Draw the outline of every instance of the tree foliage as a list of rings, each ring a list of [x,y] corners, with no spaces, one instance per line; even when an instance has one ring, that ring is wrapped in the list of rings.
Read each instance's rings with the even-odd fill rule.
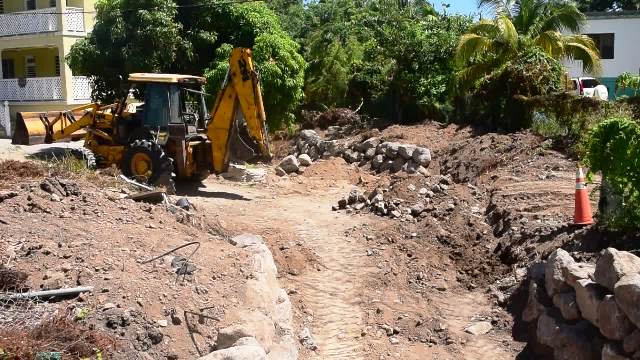
[[[493,20],[482,20],[473,25],[460,39],[456,52],[456,60],[463,68],[458,74],[458,83],[462,92],[471,88],[481,79],[526,51],[536,47],[555,59],[581,60],[585,71],[596,74],[601,71],[601,63],[598,51],[592,39],[585,35],[567,35],[566,33],[579,33],[587,18],[572,3],[558,0],[481,0],[480,5],[489,8],[496,13]]]
[[[233,4],[225,1],[211,0],[100,0],[96,6],[96,22],[93,32],[85,39],[73,46],[67,60],[75,74],[91,76],[95,84],[93,98],[99,101],[112,101],[125,90],[121,88],[120,80],[132,72],[172,72],[199,75],[206,73],[210,81],[207,90],[216,95],[226,72],[230,47],[252,47],[257,69],[261,75],[266,113],[272,128],[279,128],[292,121],[293,112],[303,98],[302,88],[304,79],[305,61],[299,53],[297,44],[282,28],[279,17],[263,3],[245,3]]]

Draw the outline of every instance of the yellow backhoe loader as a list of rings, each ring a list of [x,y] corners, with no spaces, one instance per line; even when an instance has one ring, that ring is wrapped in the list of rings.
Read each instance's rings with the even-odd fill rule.
[[[203,92],[204,78],[190,75],[135,73],[129,76],[130,94],[140,93],[144,95],[144,103],[127,102],[128,95],[115,104],[104,106],[93,103],[64,112],[30,113],[18,113],[13,143],[26,145],[43,142],[47,143],[83,138],[85,147],[89,152],[87,159],[94,159],[99,167],[118,166],[125,175],[154,184],[171,184],[174,176],[178,179],[203,179],[212,172],[218,174],[226,171],[230,161],[232,139],[238,138],[261,159],[270,159],[265,115],[259,81],[253,65],[251,51],[243,48],[237,48],[232,51],[229,70],[211,113],[207,111]]]

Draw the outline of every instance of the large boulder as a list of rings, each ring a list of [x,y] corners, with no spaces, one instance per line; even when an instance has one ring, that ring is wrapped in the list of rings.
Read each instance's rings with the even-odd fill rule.
[[[602,335],[611,340],[622,340],[633,331],[635,327],[633,325],[619,307],[616,302],[613,295],[606,295],[598,307],[598,326]]]
[[[564,269],[575,262],[568,252],[559,248],[550,254],[547,260],[545,268],[545,287],[548,295],[551,297],[557,293],[570,292],[571,288],[566,282],[564,274]]]
[[[601,356],[601,360],[630,360],[630,358],[624,355],[623,351],[618,344],[608,343],[603,346]]]
[[[424,148],[420,147],[416,147],[413,152],[412,157],[414,161],[424,167],[428,167],[431,161],[431,153],[429,149]]]
[[[287,156],[280,162],[279,167],[288,173],[297,172],[299,168],[300,164],[297,158],[293,155],[288,155],[290,156]]]
[[[581,318],[579,309],[577,304],[575,292],[571,292],[567,293],[560,293],[553,296],[553,305],[559,309],[563,318],[567,320],[572,321],[578,320]]]
[[[403,158],[401,157],[399,157],[397,158],[391,162],[391,165],[389,170],[393,173],[400,172],[398,171],[402,170],[405,164],[405,162]]]
[[[412,158],[413,154],[414,151],[416,147],[413,145],[401,144],[398,148],[398,153],[403,159],[408,160]]]
[[[595,281],[599,284],[612,291],[619,279],[628,274],[640,272],[640,258],[628,252],[617,250],[613,248],[606,248],[603,252],[597,262],[594,277]]]
[[[321,138],[320,137],[314,130],[307,129],[305,130],[301,130],[299,134],[299,137],[304,140],[317,139]]]
[[[560,360],[596,360],[600,359],[602,345],[598,340],[594,328],[589,324],[583,321],[579,322],[575,325],[567,325],[557,320],[546,314],[542,314],[538,320],[538,324],[536,332],[537,340],[542,344],[553,348],[554,358]]]
[[[361,143],[358,147],[358,151],[365,153],[370,149],[374,149],[374,155],[376,147],[380,144],[380,139],[376,137],[373,137],[368,139]]]
[[[617,282],[614,288],[615,298],[618,305],[631,321],[634,324],[640,328],[640,274],[634,273],[636,274],[630,274],[623,277]]]
[[[580,263],[577,262],[570,264],[563,268],[563,273],[566,283],[572,287],[575,287],[577,280],[588,279],[592,278],[595,270],[595,265],[587,263]]]
[[[598,309],[606,294],[606,290],[596,283],[588,279],[577,280],[575,288],[577,303],[583,318],[589,321],[596,326],[598,326]]]
[[[385,154],[388,158],[393,159],[398,155],[399,148],[400,144],[391,142],[389,142],[388,144],[387,142]]]
[[[374,171],[375,170],[379,169],[384,162],[384,156],[382,155],[378,155],[374,156],[371,162],[371,167]]]
[[[205,356],[199,358],[199,360],[266,360],[267,356],[264,349],[259,346],[241,345],[215,351]]]
[[[275,326],[272,320],[259,311],[252,311],[241,315],[240,323],[226,327],[219,330],[216,342],[216,349],[220,350],[232,347],[239,340],[243,338],[250,337],[254,338],[260,343],[263,348],[268,349],[272,346],[275,336]]]
[[[623,348],[626,353],[634,353],[638,351],[640,351],[640,331],[639,329],[635,329],[635,330],[624,338],[623,343]]]

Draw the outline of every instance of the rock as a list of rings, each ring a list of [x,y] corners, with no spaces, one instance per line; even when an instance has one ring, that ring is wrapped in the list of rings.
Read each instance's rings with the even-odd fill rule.
[[[580,312],[576,300],[576,296],[574,291],[569,293],[565,293],[555,294],[553,297],[553,304],[559,309],[561,313],[563,318],[567,320],[572,321],[580,319]]]
[[[389,341],[392,345],[396,345],[400,343],[399,339],[396,337],[389,337]]]
[[[65,286],[65,276],[63,272],[48,271],[44,274],[43,279],[44,281],[42,285],[42,290],[50,290],[59,289]]]
[[[102,307],[102,311],[107,311],[105,310],[113,309],[117,307],[116,304],[110,302],[106,302]]]
[[[401,212],[397,210],[394,210],[390,212],[391,216],[391,217],[395,218],[399,218],[401,216]]]
[[[632,323],[639,327],[640,327],[640,306],[637,305],[640,304],[640,274],[630,274],[623,277],[617,282],[614,288],[615,298],[616,301],[621,310],[625,313]]]
[[[5,200],[7,200],[18,196],[18,193],[15,191],[3,191],[1,192],[0,193],[0,202],[2,202]]]
[[[265,178],[266,174],[265,169],[256,169],[248,168],[244,165],[230,163],[228,167],[227,171],[221,175],[224,179],[232,181],[251,182],[263,182]]]
[[[240,339],[247,337],[253,337],[261,344],[262,348],[269,349],[273,342],[275,336],[275,326],[272,320],[267,317],[259,311],[254,311],[244,314],[241,323],[235,324],[219,330],[216,342],[216,350],[225,349],[233,346]]]
[[[406,160],[412,159],[413,153],[416,147],[413,145],[400,144],[398,148],[398,154],[403,158]]]
[[[526,322],[530,322],[538,319],[541,315],[545,313],[545,307],[539,300],[541,295],[539,292],[541,291],[535,281],[529,281],[528,296],[527,303],[523,311],[522,315],[522,319]]]
[[[365,153],[372,149],[373,149],[373,153],[375,156],[377,146],[380,144],[380,139],[376,137],[373,137],[366,140],[359,145],[358,150],[361,152]]]
[[[320,138],[318,134],[313,130],[307,129],[305,130],[301,130],[299,135],[301,139],[306,140],[318,139]]]
[[[408,173],[409,174],[413,174],[417,173],[420,166],[413,160],[411,159],[407,161],[404,166],[404,171]]]
[[[577,303],[583,318],[589,321],[596,326],[598,326],[598,308],[605,295],[605,290],[599,285],[588,279],[577,280],[575,288]]]
[[[478,322],[469,326],[464,329],[464,331],[473,335],[482,335],[488,333],[492,328],[491,322],[483,321],[482,322]]]
[[[419,166],[417,170],[417,173],[421,175],[426,177],[430,176],[430,173],[428,169],[427,169],[423,166]]]
[[[50,201],[55,202],[60,202],[61,200],[60,196],[58,194],[54,193],[53,192],[50,196]]]
[[[299,336],[299,340],[302,345],[306,348],[310,350],[314,351],[318,349],[318,347],[314,339],[313,338],[309,329],[305,327],[300,333]]]
[[[395,173],[401,170],[405,164],[405,160],[400,157],[399,157],[392,161],[390,169],[391,172]]]
[[[290,156],[287,156],[280,162],[279,167],[283,169],[286,173],[290,173],[297,172],[298,169],[300,165],[297,158],[293,155],[288,155]]]
[[[157,324],[161,327],[167,327],[168,325],[168,321],[165,319],[160,319],[162,320],[157,320]]]
[[[390,159],[395,159],[398,154],[399,148],[400,145],[398,143],[388,142],[386,146],[386,148],[385,155]]]
[[[352,189],[354,190],[351,190],[347,199],[347,200],[348,205],[353,205],[357,203],[364,202],[365,202],[365,198],[364,197],[357,189]]]
[[[640,350],[640,329],[636,329],[628,335],[623,339],[623,350],[627,353],[634,353]]]
[[[634,330],[634,327],[627,317],[618,306],[613,295],[606,295],[598,307],[598,326],[602,335],[611,340],[622,340]]]
[[[275,169],[275,171],[276,175],[282,177],[287,175],[287,172],[279,166],[278,165]]]
[[[365,159],[369,160],[375,157],[376,156],[375,149],[376,148],[369,148],[371,149],[367,149],[364,153],[363,151],[364,157]]]
[[[420,188],[418,191],[419,195],[423,195],[423,196],[427,194],[429,190],[425,188]]]
[[[601,345],[594,327],[584,321],[579,322],[575,325],[568,325],[557,321],[548,315],[543,313],[538,320],[538,324],[536,334],[537,339],[541,344],[549,346],[553,349],[553,354],[555,359],[578,360],[596,360],[600,358],[601,349]]]
[[[599,284],[612,291],[619,279],[628,274],[640,272],[640,258],[628,252],[617,250],[613,248],[606,248],[600,257],[597,262],[594,277],[595,281]]]
[[[431,153],[429,149],[424,148],[420,147],[416,147],[413,152],[412,157],[415,162],[424,167],[428,167],[431,161]]]
[[[267,356],[264,349],[259,346],[248,346],[244,345],[242,346],[236,346],[215,351],[205,356],[199,358],[199,360],[266,360]]]
[[[367,199],[372,203],[380,201],[383,201],[384,197],[383,196],[383,190],[379,188],[376,188],[368,194]]]
[[[569,255],[569,253],[562,249],[557,249],[549,255],[545,268],[545,287],[548,295],[551,297],[557,293],[568,292],[572,289],[565,281],[564,273],[563,269],[576,261]]]
[[[601,360],[630,360],[630,358],[625,356],[622,351],[619,345],[611,343],[608,343],[603,346],[601,356]]]
[[[418,203],[414,205],[413,205],[410,210],[412,216],[417,217],[424,212],[425,208],[424,204],[422,203]]]
[[[264,241],[261,236],[250,234],[245,233],[234,237],[229,240],[229,243],[240,248],[244,248],[250,246],[260,244],[264,244]]]
[[[366,205],[365,203],[361,202],[362,203],[357,203],[353,205],[353,209],[356,210],[362,210]]]
[[[343,198],[338,201],[338,208],[341,209],[346,209],[347,205],[348,204],[347,199]]]
[[[312,163],[312,160],[310,156],[307,154],[302,154],[298,156],[298,161],[300,165],[301,166],[309,167]]]
[[[380,167],[384,162],[384,156],[382,155],[375,155],[377,156],[373,157],[371,164],[371,168],[374,170],[376,170],[380,168]]]
[[[593,276],[595,269],[595,265],[587,263],[579,263],[575,262],[566,266],[563,270],[563,273],[565,280],[570,287],[575,287],[577,280],[585,279],[589,279]]]

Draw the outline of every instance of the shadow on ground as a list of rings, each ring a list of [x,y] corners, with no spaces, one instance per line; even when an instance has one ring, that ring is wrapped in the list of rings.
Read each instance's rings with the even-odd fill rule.
[[[176,195],[181,196],[194,196],[206,198],[219,199],[231,200],[238,201],[251,201],[252,199],[248,198],[243,195],[235,193],[223,191],[218,191],[210,190],[206,189],[206,186],[201,183],[181,183],[177,185],[176,191]]]

